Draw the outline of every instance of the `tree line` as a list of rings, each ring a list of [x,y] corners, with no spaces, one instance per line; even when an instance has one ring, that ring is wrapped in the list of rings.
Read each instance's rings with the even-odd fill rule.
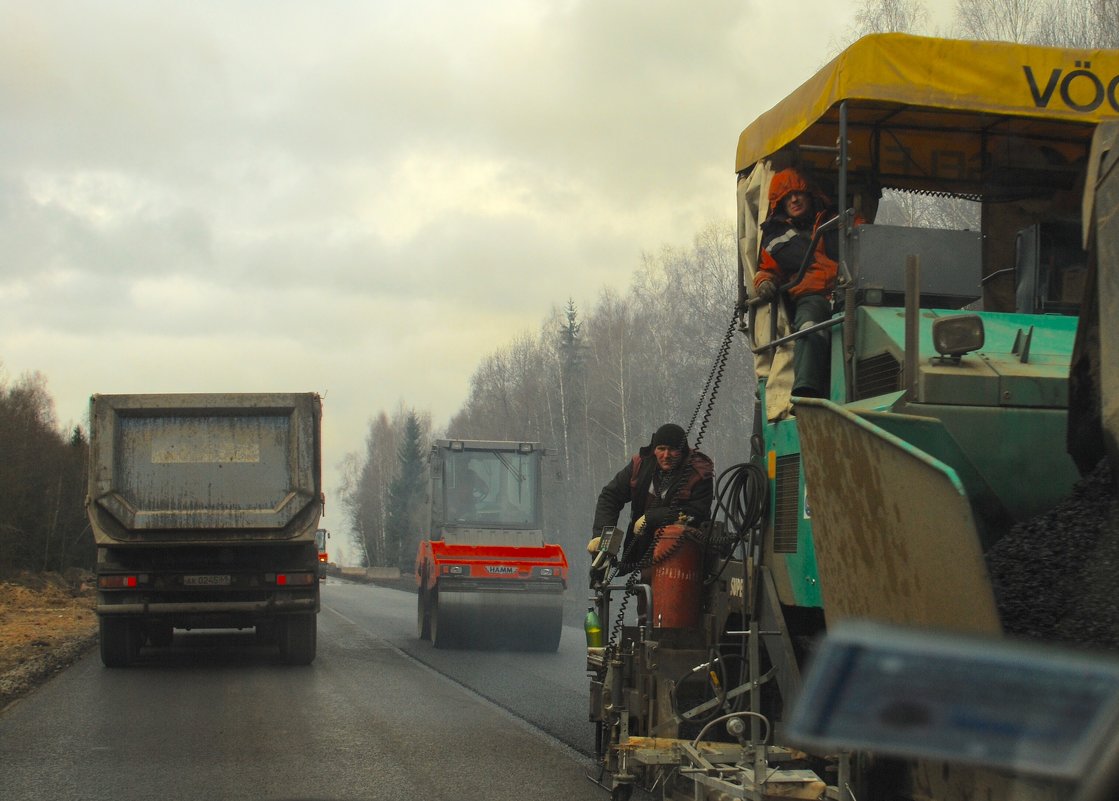
[[[381,412],[371,421],[363,453],[346,456],[341,497],[358,553],[371,565],[391,565],[410,571],[423,524],[427,483],[425,460],[432,437],[539,442],[549,450],[543,486],[547,535],[578,560],[590,536],[596,494],[665,421],[691,427],[690,442],[702,436],[700,446],[721,468],[747,459],[755,392],[752,363],[734,318],[737,289],[736,231],[730,223],[707,225],[688,247],[665,246],[659,253],[646,255],[624,294],[606,289],[586,311],[570,299],[550,310],[535,333],[524,332],[507,345],[485,356],[473,373],[467,398],[443,429],[433,430],[429,411],[403,405],[391,416]],[[721,371],[714,370],[721,345],[729,334],[732,343]]]
[[[38,372],[23,375],[12,383],[0,379],[0,504],[0,574],[23,570],[63,572],[72,567],[93,569],[95,550],[84,507],[88,439],[82,427],[61,432],[55,418],[54,401],[47,391],[45,378]]]
[[[1119,0],[956,0],[953,17],[946,31],[933,28],[927,0],[864,0],[857,8],[848,36],[850,41],[869,33],[898,32],[977,40],[1000,41],[1083,49],[1119,47]]]

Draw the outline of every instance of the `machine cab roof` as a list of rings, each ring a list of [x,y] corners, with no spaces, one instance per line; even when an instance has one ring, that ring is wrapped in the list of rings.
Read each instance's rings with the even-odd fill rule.
[[[1119,51],[1077,50],[996,42],[959,41],[898,34],[874,34],[857,41],[777,105],[751,123],[739,137],[735,169],[740,172],[789,146],[836,146],[842,106],[846,106],[852,172],[877,177],[884,186],[977,195],[1011,182],[998,169],[997,156],[1010,157],[1015,147],[1029,143],[1048,156],[1048,166],[1055,168],[1082,157],[1096,122],[1119,114]],[[818,153],[809,159],[822,167],[830,160]]]

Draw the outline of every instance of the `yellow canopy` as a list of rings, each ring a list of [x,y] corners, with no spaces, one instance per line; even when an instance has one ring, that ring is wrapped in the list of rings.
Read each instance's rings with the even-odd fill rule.
[[[1005,43],[938,39],[900,34],[877,34],[863,37],[743,131],[738,142],[736,169],[741,172],[790,145],[836,146],[840,103],[847,100],[851,171],[867,173],[882,185],[981,195],[999,169],[1034,170],[1027,183],[1045,182],[1045,170],[1061,169],[1084,159],[1095,122],[1119,116],[1119,50],[1076,50]],[[835,156],[805,155],[800,158],[822,164],[833,161]]]

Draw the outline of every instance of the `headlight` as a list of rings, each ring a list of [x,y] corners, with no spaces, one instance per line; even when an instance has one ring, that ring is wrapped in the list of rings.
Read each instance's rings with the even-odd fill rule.
[[[979,315],[956,315],[933,320],[932,333],[934,347],[938,353],[945,357],[956,358],[983,347],[985,340],[983,323]]]

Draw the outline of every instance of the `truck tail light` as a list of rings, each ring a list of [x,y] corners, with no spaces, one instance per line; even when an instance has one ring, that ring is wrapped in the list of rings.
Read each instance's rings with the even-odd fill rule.
[[[119,589],[134,588],[142,584],[147,583],[147,575],[106,575],[98,577],[98,585],[99,589]]]
[[[305,586],[314,585],[317,581],[317,576],[312,573],[269,573],[264,576],[266,583],[273,584],[280,586]]]

